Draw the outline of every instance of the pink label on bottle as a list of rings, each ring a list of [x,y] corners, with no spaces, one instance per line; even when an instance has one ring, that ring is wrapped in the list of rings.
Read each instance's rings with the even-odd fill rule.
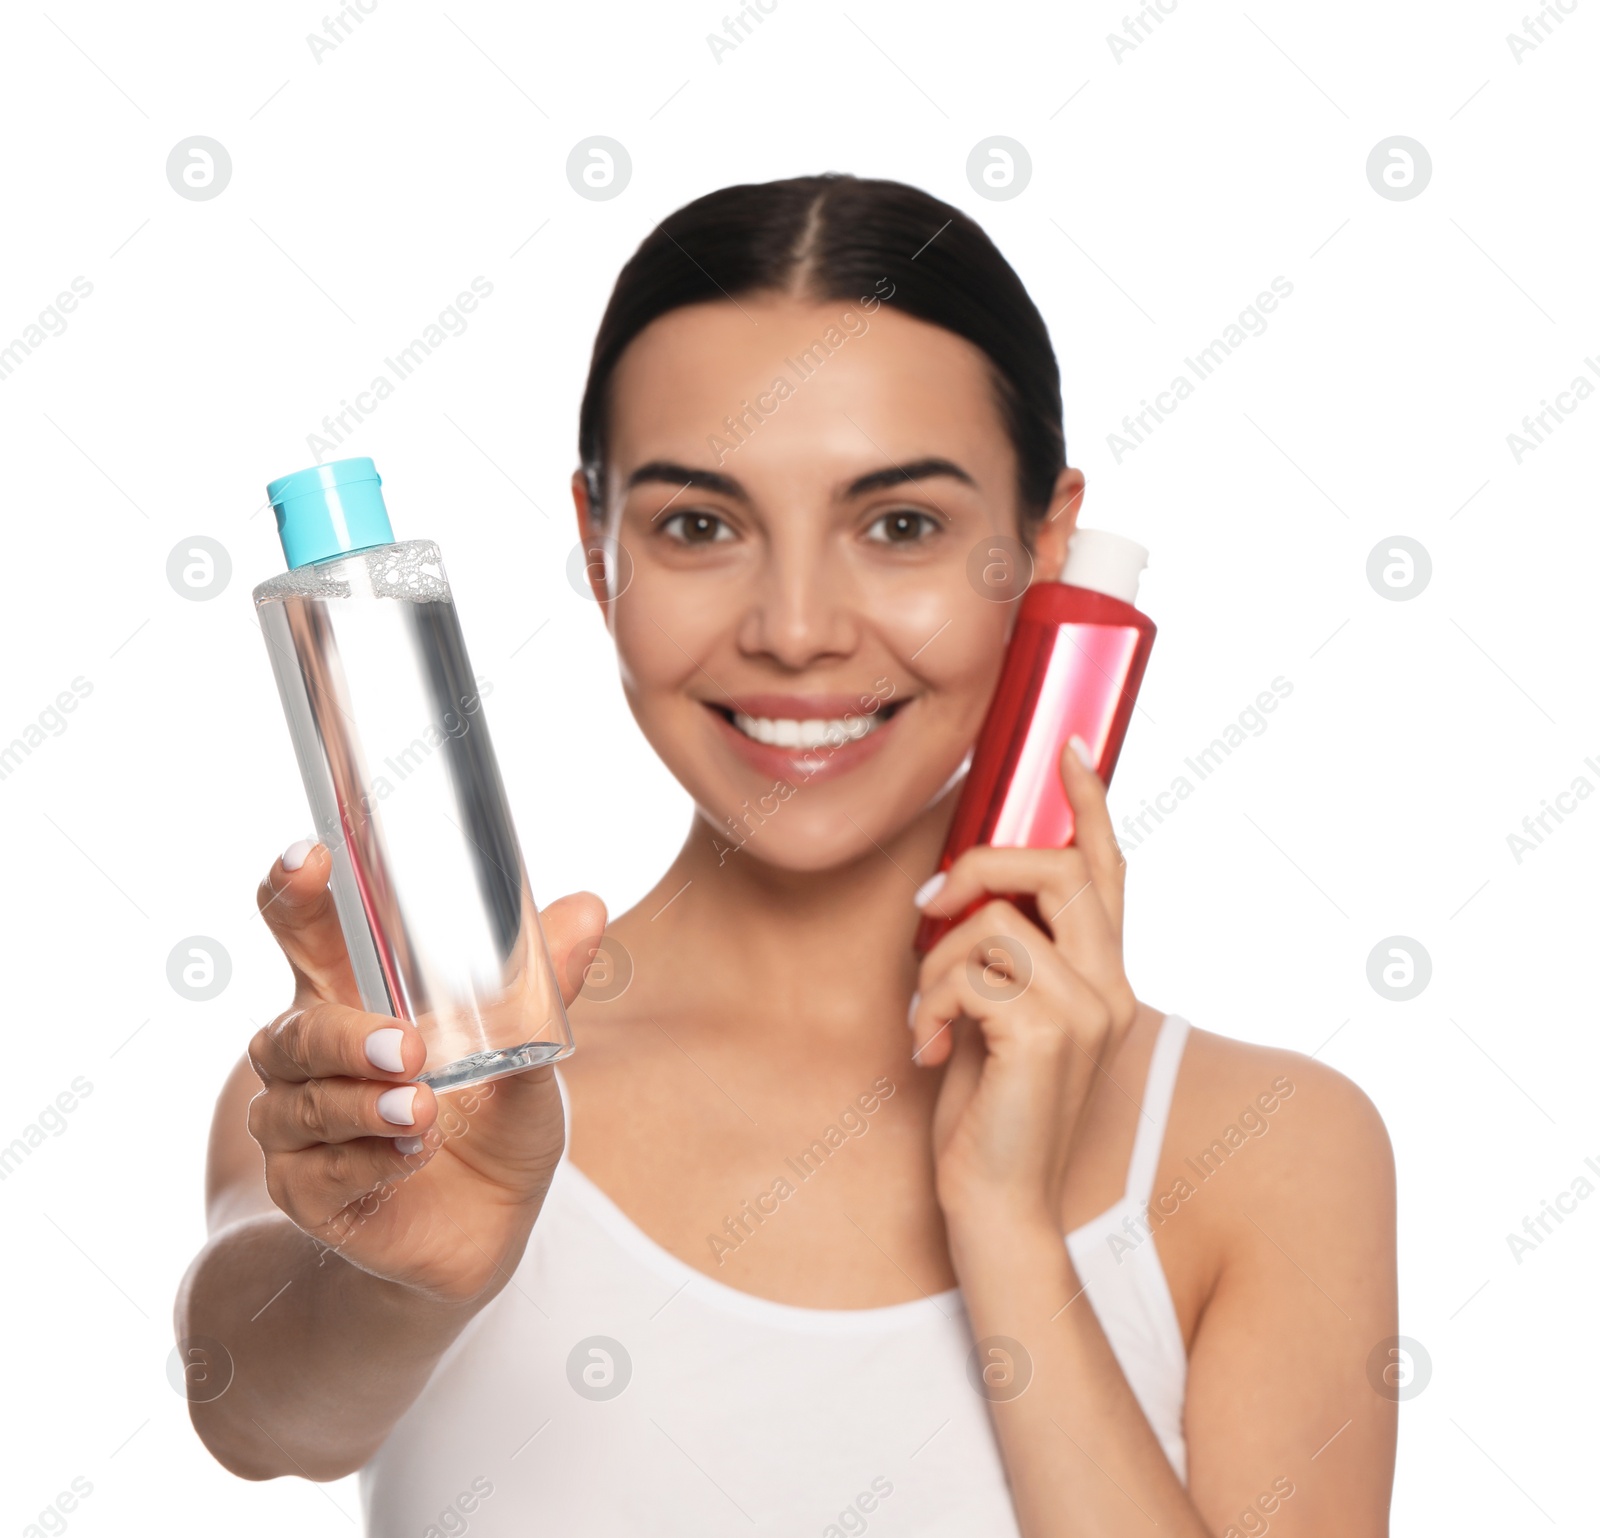
[[[1035,708],[1027,722],[1011,781],[987,842],[994,846],[1047,848],[1067,845],[1074,831],[1074,817],[1060,780],[1060,751],[1074,733],[1083,739],[1097,765],[1101,763],[1141,633],[1133,626],[1067,623],[1056,627]]]

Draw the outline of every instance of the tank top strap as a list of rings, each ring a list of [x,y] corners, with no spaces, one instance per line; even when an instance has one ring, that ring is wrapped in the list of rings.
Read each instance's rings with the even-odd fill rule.
[[[1127,1178],[1126,1197],[1142,1209],[1150,1199],[1163,1143],[1178,1071],[1190,1027],[1188,1022],[1178,1015],[1168,1013],[1161,1024],[1152,1053]]]

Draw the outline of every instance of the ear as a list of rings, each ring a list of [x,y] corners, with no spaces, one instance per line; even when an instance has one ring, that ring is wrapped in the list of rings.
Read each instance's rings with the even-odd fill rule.
[[[592,511],[587,478],[581,466],[572,476],[571,486],[577,519],[579,540],[585,551],[585,576],[609,630],[611,621],[606,578],[606,565],[599,524]]]
[[[1059,475],[1045,516],[1034,528],[1034,579],[1056,581],[1064,565],[1071,536],[1075,531],[1085,488],[1085,478],[1081,470],[1067,466]]]

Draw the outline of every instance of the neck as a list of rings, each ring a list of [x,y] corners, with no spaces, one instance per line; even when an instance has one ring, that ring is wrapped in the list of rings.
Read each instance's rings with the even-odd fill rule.
[[[947,793],[887,843],[842,866],[819,871],[786,870],[762,861],[748,846],[729,853],[726,835],[697,814],[679,854],[656,887],[611,928],[634,957],[640,1007],[738,1015],[757,1034],[803,1031],[807,1038],[881,1039],[884,1028],[902,1029],[919,962],[911,943],[919,917],[912,895],[938,862],[956,798]]]

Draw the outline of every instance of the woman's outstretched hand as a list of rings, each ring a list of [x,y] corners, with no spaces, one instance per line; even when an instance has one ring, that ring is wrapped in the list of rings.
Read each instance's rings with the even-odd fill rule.
[[[361,1269],[442,1302],[466,1303],[505,1278],[518,1259],[562,1151],[565,1124],[552,1068],[529,1070],[438,1098],[413,1080],[427,1057],[422,1037],[414,1025],[362,1010],[328,885],[332,856],[318,843],[292,871],[277,860],[257,893],[260,910],[294,971],[295,1003],[252,1038],[247,1056],[263,1087],[248,1106],[248,1129],[264,1154],[266,1187],[276,1205],[306,1233]],[[570,1005],[582,983],[582,966],[572,954],[604,929],[605,911],[598,897],[582,892],[551,903],[540,916],[564,1001]]]
[[[1058,768],[1075,818],[1075,844],[1062,849],[970,848],[954,862],[945,883],[924,900],[925,911],[955,916],[985,892],[1031,896],[1046,927],[1030,920],[1010,901],[995,896],[944,935],[923,960],[910,1016],[914,1061],[922,1067],[948,1063],[936,1106],[933,1129],[938,1198],[949,1222],[1058,1224],[1068,1150],[1094,1077],[1114,1054],[1135,1018],[1137,1001],[1123,969],[1122,932],[1125,861],[1114,837],[1102,781],[1068,746]]]

